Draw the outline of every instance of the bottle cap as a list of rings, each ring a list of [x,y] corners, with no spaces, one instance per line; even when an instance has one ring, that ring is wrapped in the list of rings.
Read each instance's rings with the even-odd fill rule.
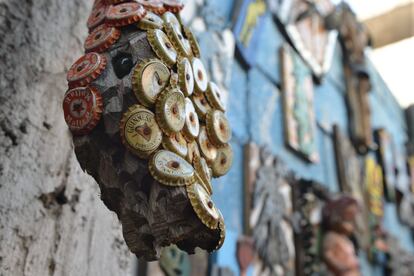
[[[169,82],[170,75],[170,71],[166,65],[157,59],[151,59],[149,60],[145,60],[141,62],[135,67],[132,78],[132,85],[134,93],[137,98],[139,102],[145,106],[150,107],[154,105],[158,96],[167,86]]]
[[[147,30],[147,38],[150,44],[152,49],[161,60],[167,64],[167,66],[171,67],[176,64],[177,57],[177,53],[167,35],[162,31],[158,29]]]
[[[191,47],[189,43],[185,43],[185,39],[182,34],[176,31],[171,23],[165,23],[164,26],[166,33],[170,40],[173,44],[178,53],[178,55],[184,57],[188,57],[192,55],[192,52]]]
[[[207,87],[206,95],[207,99],[213,108],[217,109],[224,112],[225,110],[225,106],[222,100],[224,96],[222,92],[218,86],[213,82],[209,82],[208,89]]]
[[[181,34],[182,33],[182,29],[180,21],[177,18],[172,12],[166,11],[162,16],[163,20],[165,24],[171,24],[173,29],[177,34]]]
[[[191,64],[187,58],[183,58],[178,61],[178,62],[177,66],[179,79],[179,85],[181,90],[186,96],[190,96],[193,94],[194,86],[194,78],[192,70]]]
[[[164,22],[163,21],[159,16],[154,13],[150,11],[147,11],[147,13],[144,18],[143,18],[137,23],[138,28],[145,30],[156,29],[162,29],[163,27]]]
[[[88,29],[91,30],[103,23],[106,17],[106,13],[108,6],[104,5],[98,5],[94,7],[93,7],[92,11],[88,19],[87,24]]]
[[[227,174],[231,167],[233,162],[233,152],[231,147],[230,144],[226,144],[226,145],[217,149],[217,156],[213,163],[212,164],[212,169],[213,177],[217,178]]]
[[[183,135],[179,132],[175,133],[170,136],[164,135],[163,140],[163,147],[167,150],[171,151],[181,156],[182,157],[186,158],[186,157],[188,153],[187,143]]]
[[[190,141],[194,139],[199,135],[200,129],[200,124],[197,113],[196,112],[192,102],[189,98],[185,98],[185,113],[186,111],[185,118],[185,123],[183,129],[183,133],[186,138],[186,139]]]
[[[142,106],[133,104],[123,116],[120,126],[120,132],[123,144],[133,153],[142,158],[148,158],[150,154],[157,150],[161,144],[162,140],[162,133],[155,119],[154,113]]]
[[[181,186],[190,185],[194,183],[195,179],[195,172],[193,167],[186,160],[182,158],[178,155],[172,152],[165,150],[160,150],[154,154],[149,163],[149,170],[154,179],[163,184],[169,186]]]
[[[194,184],[186,186],[188,196],[192,205],[193,209],[198,217],[204,225],[211,229],[217,229],[220,217],[220,213],[213,202],[210,196],[203,186],[200,183],[196,182]]]
[[[219,210],[220,217],[219,220],[218,227],[220,230],[220,237],[217,245],[215,249],[215,250],[219,250],[222,246],[224,244],[226,233],[226,229],[223,216]]]
[[[198,115],[199,119],[204,121],[207,113],[211,110],[211,107],[208,102],[204,94],[198,93],[200,94],[193,94],[192,96],[192,100],[196,111]]]
[[[208,84],[208,76],[205,68],[201,60],[197,58],[193,58],[192,60],[192,64],[193,72],[195,83],[195,88],[198,93],[203,93],[206,91]]]
[[[107,62],[106,57],[100,54],[93,52],[86,54],[80,58],[72,65],[67,74],[67,79],[69,83],[70,88],[86,86],[98,77],[105,70]]]
[[[157,120],[161,128],[165,134],[170,135],[174,133],[179,132],[183,129],[185,122],[185,98],[183,94],[176,88],[171,88],[173,89],[165,90],[158,98],[156,104],[156,114]]]
[[[69,128],[74,135],[83,135],[89,133],[98,123],[101,117],[102,112],[103,108],[102,98],[99,92],[96,88],[88,87],[79,87],[70,90],[65,94],[63,102],[63,107],[65,120]]]
[[[163,4],[162,0],[150,0],[152,1],[144,0],[134,0],[136,1],[140,4],[144,6],[147,10],[155,13],[159,15],[162,15],[166,10]]]
[[[194,157],[193,161],[194,169],[196,170],[196,174],[200,177],[201,183],[205,187],[207,192],[208,192],[211,196],[213,192],[211,184],[212,175],[211,170],[208,165],[205,159],[201,157]]]
[[[143,6],[135,2],[121,3],[123,4],[114,5],[110,5],[106,13],[106,22],[111,26],[117,26],[117,27],[130,25],[139,21],[146,15],[146,11]]]
[[[167,11],[174,12],[172,13],[177,13],[181,11],[184,7],[183,1],[179,0],[162,0]]]
[[[210,110],[206,116],[206,127],[209,139],[216,147],[220,147],[229,142],[231,138],[231,131],[229,123],[225,115],[222,111],[216,110]]]
[[[112,46],[119,38],[121,34],[121,32],[119,29],[102,24],[93,30],[88,36],[85,42],[84,47],[86,52],[102,52],[106,50]]]
[[[197,143],[194,139],[193,141],[187,143],[188,152],[187,153],[186,160],[192,164],[194,159],[196,156],[200,157],[200,151]]]
[[[197,139],[201,154],[206,160],[210,165],[216,158],[217,156],[217,149],[210,141],[207,135],[207,132],[205,127],[201,127],[199,135]]]
[[[187,38],[189,42],[192,49],[193,56],[199,58],[201,57],[201,50],[197,40],[195,36],[191,30],[187,27],[184,26],[183,28],[185,37]]]

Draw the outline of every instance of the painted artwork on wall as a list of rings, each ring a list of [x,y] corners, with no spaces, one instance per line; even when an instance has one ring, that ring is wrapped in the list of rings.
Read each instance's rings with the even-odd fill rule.
[[[382,169],[380,165],[376,161],[373,157],[367,157],[365,161],[365,171],[364,175],[365,179],[365,185],[368,197],[368,204],[370,213],[377,218],[382,218],[384,214],[383,207],[383,199],[384,195],[383,184],[383,178]]]
[[[267,11],[266,2],[265,0],[243,0],[238,8],[237,16],[235,16],[236,20],[233,31],[236,39],[236,45],[239,53],[242,57],[244,62],[249,66],[253,66],[255,61],[255,57],[263,24],[263,17]]]
[[[395,195],[397,178],[395,173],[396,167],[396,156],[393,143],[392,138],[388,132],[384,129],[379,129],[375,131],[375,136],[378,147],[377,151],[379,160],[382,168],[383,176],[384,193],[386,201],[395,202]]]
[[[286,23],[286,32],[296,49],[311,69],[314,76],[320,79],[327,73],[331,66],[336,45],[338,34],[337,30],[328,30],[325,25],[324,15],[331,13],[334,9],[334,7],[330,1],[326,0],[315,1],[295,0],[292,3],[288,12],[289,18]]]
[[[282,91],[284,118],[284,127],[286,144],[292,149],[310,162],[318,162],[319,158],[316,134],[316,124],[314,106],[314,94],[312,74],[301,58],[287,45],[281,47],[282,85]]]

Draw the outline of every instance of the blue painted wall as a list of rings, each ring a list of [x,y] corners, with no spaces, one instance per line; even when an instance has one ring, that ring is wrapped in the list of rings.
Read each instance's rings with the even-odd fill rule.
[[[280,65],[279,50],[285,39],[278,29],[271,14],[267,13],[261,20],[260,33],[256,35],[258,43],[254,66],[247,70],[237,54],[232,67],[227,115],[233,128],[232,144],[235,155],[233,167],[229,174],[214,182],[215,189],[214,200],[222,211],[227,224],[227,236],[223,248],[215,255],[214,260],[218,265],[229,267],[238,275],[239,273],[235,255],[237,237],[242,234],[243,196],[243,145],[250,141],[269,147],[273,153],[282,159],[291,170],[301,177],[317,181],[333,192],[339,192],[332,136],[332,125],[337,124],[344,133],[348,133],[348,118],[345,100],[345,86],[342,62],[342,52],[338,42],[335,50],[333,63],[329,71],[320,85],[315,84],[315,108],[317,123],[317,134],[320,163],[310,164],[285,147],[280,87]],[[406,128],[402,110],[373,66],[369,64],[373,87],[369,98],[371,106],[373,130],[377,128],[384,128],[392,135],[397,152],[403,157],[405,153]],[[395,204],[386,203],[385,208],[384,227],[392,234],[399,237],[403,246],[414,253],[414,246],[409,229],[398,222]],[[367,261],[363,252],[360,253],[363,275],[380,275],[380,268],[371,266]],[[407,174],[403,158],[399,165],[400,177],[397,185],[404,190],[408,190]],[[230,5],[221,10],[221,18],[227,18],[228,22],[220,22],[220,26],[232,26]],[[211,51],[211,42],[206,35],[202,35],[201,46],[204,51]],[[222,0],[208,0],[210,7],[221,6]]]

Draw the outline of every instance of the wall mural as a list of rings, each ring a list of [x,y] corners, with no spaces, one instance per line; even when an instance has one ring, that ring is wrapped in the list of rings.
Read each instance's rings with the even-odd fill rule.
[[[324,17],[323,15],[331,13],[334,9],[334,7],[330,1],[326,0],[315,1],[295,0],[290,2],[292,3],[288,12],[289,18],[286,27],[286,33],[296,49],[311,69],[313,74],[319,79],[328,71],[331,65],[337,40],[338,32],[335,30],[326,29]]]
[[[387,201],[395,202],[396,197],[395,192],[397,179],[396,172],[396,156],[393,143],[392,138],[388,132],[384,129],[379,129],[375,131],[376,141],[378,145],[378,158],[382,167],[383,177],[384,194]]]
[[[243,0],[240,6],[234,28],[234,32],[236,39],[236,44],[238,49],[244,60],[248,65],[253,66],[255,60],[255,56],[259,40],[261,27],[262,27],[262,18],[266,11],[266,4],[265,0]]]
[[[257,178],[255,184],[253,198],[253,208],[250,219],[250,225],[252,229],[252,235],[258,258],[254,266],[257,275],[295,275],[295,253],[293,232],[293,228],[289,218],[291,217],[293,212],[292,205],[292,190],[286,179],[287,175],[287,171],[279,160],[275,158],[266,150],[261,150],[261,165],[257,172]]]
[[[319,158],[317,147],[316,134],[316,127],[315,114],[313,100],[313,82],[311,73],[299,56],[286,44],[281,50],[282,78],[282,91],[284,114],[284,123],[286,144],[295,151],[311,162],[317,162]]]

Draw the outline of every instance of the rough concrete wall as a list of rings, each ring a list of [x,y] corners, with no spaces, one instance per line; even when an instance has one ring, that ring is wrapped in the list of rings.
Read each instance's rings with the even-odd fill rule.
[[[84,0],[59,1],[47,0],[25,1],[0,0],[0,275],[131,275],[132,265],[132,257],[123,241],[120,227],[115,215],[108,210],[99,199],[98,187],[92,179],[82,172],[74,156],[69,133],[63,119],[61,103],[66,88],[65,73],[74,60],[81,55],[83,41],[86,36],[86,22],[92,1]]]

